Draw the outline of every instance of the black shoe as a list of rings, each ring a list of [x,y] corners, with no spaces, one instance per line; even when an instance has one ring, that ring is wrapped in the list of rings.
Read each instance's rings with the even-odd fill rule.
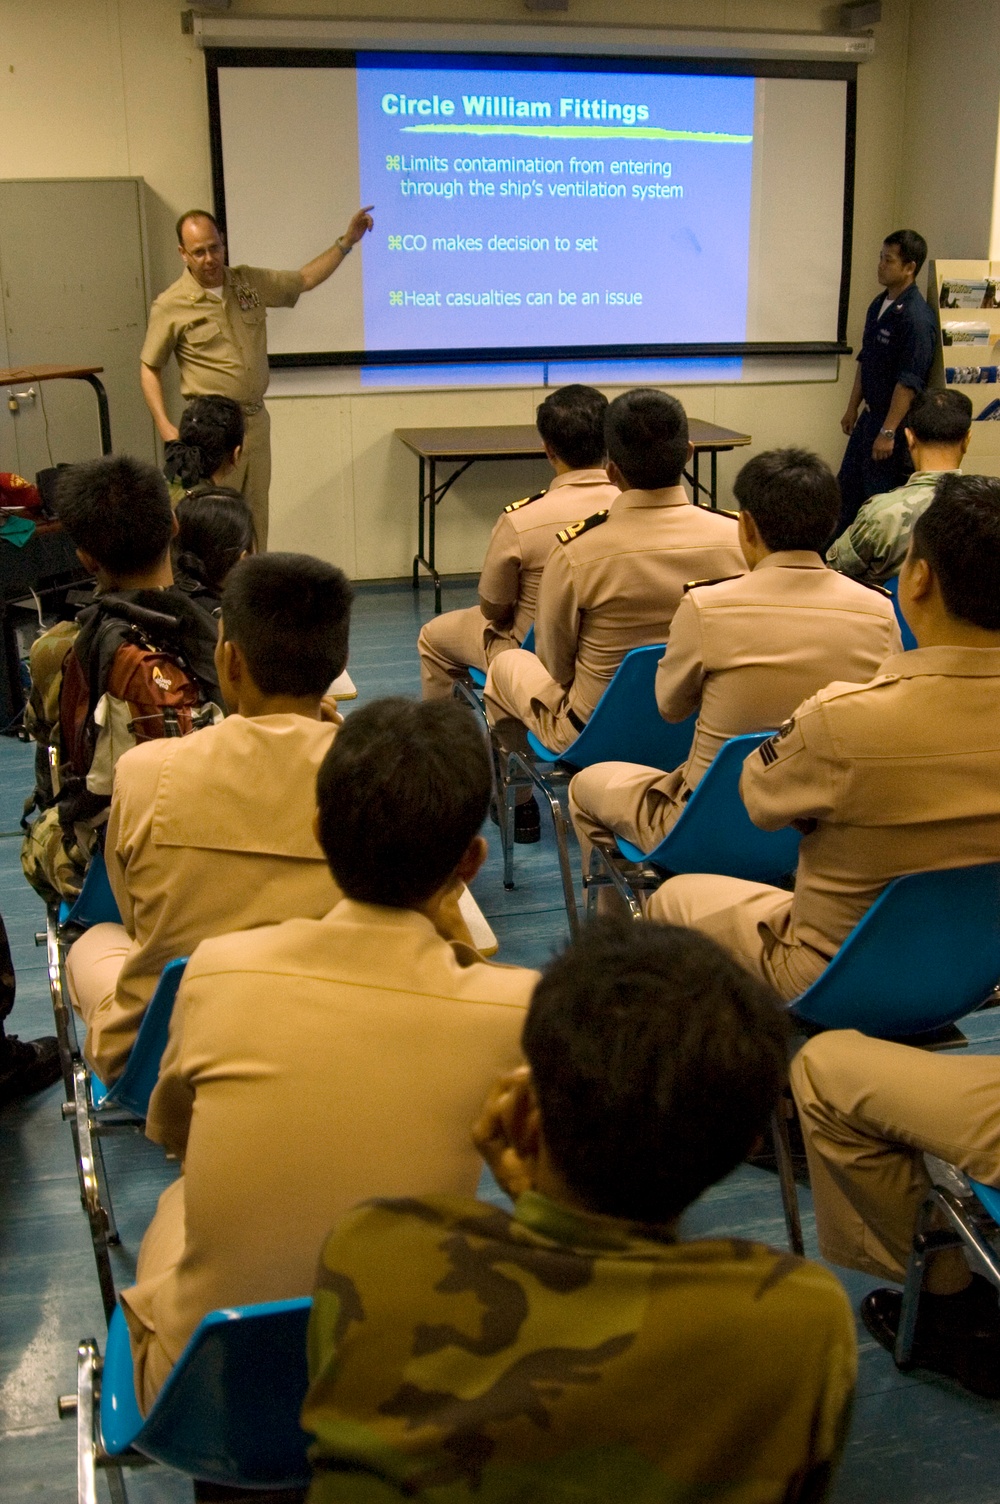
[[[52,1036],[24,1042],[13,1036],[7,1036],[0,1057],[0,1106],[22,1096],[33,1094],[50,1086],[59,1079],[61,1072],[57,1039]]]
[[[533,844],[540,841],[540,811],[536,800],[533,796],[527,801],[515,805],[514,839],[516,844]],[[499,825],[499,818],[495,801],[490,802],[490,817],[493,823]]]
[[[954,1379],[973,1394],[990,1399],[1000,1399],[1000,1317],[979,1320],[968,1326],[966,1319],[952,1325],[946,1325],[946,1317],[936,1305],[925,1313],[925,1296],[921,1303],[912,1355],[907,1367],[921,1367]],[[860,1313],[867,1331],[893,1356],[902,1306],[901,1292],[879,1287],[861,1300]],[[928,1297],[933,1301],[944,1301],[956,1297]]]

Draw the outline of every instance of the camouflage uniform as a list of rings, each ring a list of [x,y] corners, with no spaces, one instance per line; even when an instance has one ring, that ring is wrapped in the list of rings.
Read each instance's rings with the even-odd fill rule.
[[[513,1215],[460,1197],[374,1202],[350,1212],[331,1235],[322,1254],[309,1333],[310,1385],[302,1425],[316,1437],[309,1504],[414,1497],[436,1501],[562,1500],[745,1504],[823,1499],[844,1442],[856,1369],[854,1323],[845,1295],[832,1274],[790,1255],[738,1240],[677,1242],[615,1219],[579,1214],[532,1192],[520,1197]]]
[[[898,574],[906,554],[913,524],[932,501],[936,484],[942,474],[951,472],[919,471],[912,474],[904,485],[892,491],[873,497],[862,506],[855,520],[828,549],[826,558],[831,567],[844,574],[868,584],[880,584]]]

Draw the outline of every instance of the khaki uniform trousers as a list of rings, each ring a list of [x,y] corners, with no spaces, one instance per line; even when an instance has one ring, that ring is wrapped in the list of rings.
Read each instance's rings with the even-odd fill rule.
[[[570,781],[568,792],[570,813],[579,843],[584,874],[588,874],[591,848],[595,840],[607,843],[612,836],[621,836],[647,854],[659,844],[683,810],[683,769],[668,772],[627,762],[604,762],[583,770]]]
[[[779,888],[735,878],[690,873],[669,879],[652,895],[647,908],[647,918],[697,929],[726,947],[740,963],[771,985],[785,1001],[793,1001],[813,983],[827,966],[830,957],[805,944],[781,938],[788,931],[793,895]]]
[[[183,1174],[161,1194],[153,1219],[142,1238],[136,1269],[136,1284],[157,1274],[165,1280],[181,1261],[185,1246],[184,1185]],[[132,1312],[126,1300],[122,1306],[129,1328],[137,1398],[142,1415],[147,1415],[174,1366],[176,1358],[171,1358],[153,1330],[142,1323]]]
[[[433,617],[420,629],[417,646],[420,662],[422,698],[427,700],[451,697],[453,681],[466,667],[475,667],[485,672],[494,658],[501,653],[521,646],[514,637],[493,627],[477,605],[466,609],[447,612]]]
[[[113,923],[99,923],[86,931],[70,946],[66,961],[67,980],[72,1003],[89,1028],[93,1018],[102,1006],[109,1006],[114,997],[119,975],[132,944],[124,926]]]
[[[269,508],[269,488],[271,472],[270,419],[266,407],[262,407],[259,413],[244,417],[245,429],[242,450],[232,483],[235,488],[241,491],[252,513],[256,532],[258,551],[264,552],[267,548]]]
[[[562,752],[572,744],[579,732],[568,717],[569,702],[565,690],[553,680],[535,654],[521,650],[502,653],[491,663],[484,698],[484,704],[491,724],[510,716],[519,721],[552,751]]]
[[[854,1031],[833,1031],[812,1038],[792,1061],[791,1081],[805,1136],[820,1250],[832,1262],[900,1282],[904,1279],[916,1216],[930,1184],[923,1160],[925,1151],[955,1165],[973,1178],[1000,1187],[1000,1061],[998,1057],[933,1053],[864,1036]]]

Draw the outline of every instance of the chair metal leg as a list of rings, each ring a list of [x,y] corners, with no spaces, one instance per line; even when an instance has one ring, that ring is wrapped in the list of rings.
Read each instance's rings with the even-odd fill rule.
[[[792,1252],[798,1256],[804,1256],[804,1248],[799,1207],[790,1146],[786,1113],[786,1101],[783,1095],[771,1116],[771,1132],[774,1148],[789,1246]]]
[[[534,781],[533,769],[517,751],[507,751],[505,768],[502,759],[502,749],[498,748],[497,766],[500,773],[504,795],[503,804],[499,812],[502,820],[504,871],[503,879],[505,890],[514,889],[514,862],[516,797],[519,790],[531,787]]]
[[[520,769],[545,798],[549,807],[556,837],[561,879],[570,935],[574,938],[579,934],[580,924],[575,887],[575,880],[569,854],[567,822],[558,796],[551,784],[537,769],[533,769],[519,754],[514,753],[509,760],[512,767],[516,762]]]
[[[100,1362],[96,1339],[90,1338],[82,1340],[78,1346],[76,1411],[77,1427],[77,1460],[78,1504],[97,1504],[96,1479],[98,1373]]]
[[[930,1195],[921,1206],[913,1236],[902,1298],[900,1317],[895,1346],[894,1357],[897,1366],[903,1371],[912,1366],[911,1361],[920,1299],[927,1260],[929,1226],[936,1209],[934,1197]]]
[[[628,909],[631,918],[638,921],[644,919],[644,907],[633,883],[625,871],[623,863],[619,860],[617,851],[594,843],[591,849],[589,870],[583,879],[586,896],[586,911],[589,918],[596,912],[599,888],[612,886]]]
[[[64,947],[59,933],[57,913],[50,907],[46,920],[46,929],[35,936],[36,944],[45,946],[47,970],[62,1077],[67,1096],[71,1095],[73,1065],[80,1055],[73,1010],[69,1002],[65,978],[65,962]]]
[[[74,1100],[67,1104],[73,1119],[77,1151],[82,1201],[89,1223],[103,1306],[108,1324],[118,1302],[110,1260],[109,1243],[117,1240],[117,1230],[107,1210],[107,1188],[102,1154],[98,1136],[93,1132],[89,1108],[89,1086],[86,1069],[81,1061],[74,1066]]]

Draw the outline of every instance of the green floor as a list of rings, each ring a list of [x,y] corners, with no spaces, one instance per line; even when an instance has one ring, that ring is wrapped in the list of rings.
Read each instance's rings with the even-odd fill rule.
[[[61,1086],[0,1115],[0,1501],[67,1501],[75,1498],[75,1431],[56,1417],[56,1396],[75,1387],[75,1346],[82,1335],[102,1334],[103,1320],[86,1223],[79,1203],[69,1129],[60,1117]],[[995,1504],[1000,1498],[995,1447],[1000,1449],[1000,1406],[971,1398],[951,1384],[927,1375],[902,1376],[862,1329],[859,1391],[847,1455],[832,1497],[839,1504]],[[0,737],[0,906],[11,938],[18,981],[18,1002],[10,1027],[26,1038],[52,1030],[43,952],[34,946],[34,934],[43,922],[42,906],[22,879],[18,860],[20,807],[31,782],[31,749]],[[541,845],[517,850],[516,890],[503,891],[496,829],[487,826],[491,858],[476,884],[476,897],[501,941],[501,959],[538,966],[566,939],[552,833],[544,825]],[[417,600],[407,585],[360,589],[354,613],[350,667],[362,701],[386,693],[415,694],[419,685],[414,641],[431,602],[427,588]],[[784,1232],[776,1180],[745,1166],[703,1198],[687,1216],[689,1233],[727,1233],[781,1243]],[[139,1138],[113,1140],[105,1151],[123,1242],[117,1257],[119,1281],[127,1279],[145,1225],[170,1174],[158,1149]],[[129,1479],[129,1496],[135,1501],[190,1501],[191,1485],[162,1469],[148,1468]],[[963,1025],[977,1052],[1000,1051],[1000,1009]],[[445,607],[466,605],[474,598],[467,584],[445,589]],[[839,1271],[855,1304],[873,1282]],[[801,1194],[807,1244],[815,1246],[809,1196]]]

